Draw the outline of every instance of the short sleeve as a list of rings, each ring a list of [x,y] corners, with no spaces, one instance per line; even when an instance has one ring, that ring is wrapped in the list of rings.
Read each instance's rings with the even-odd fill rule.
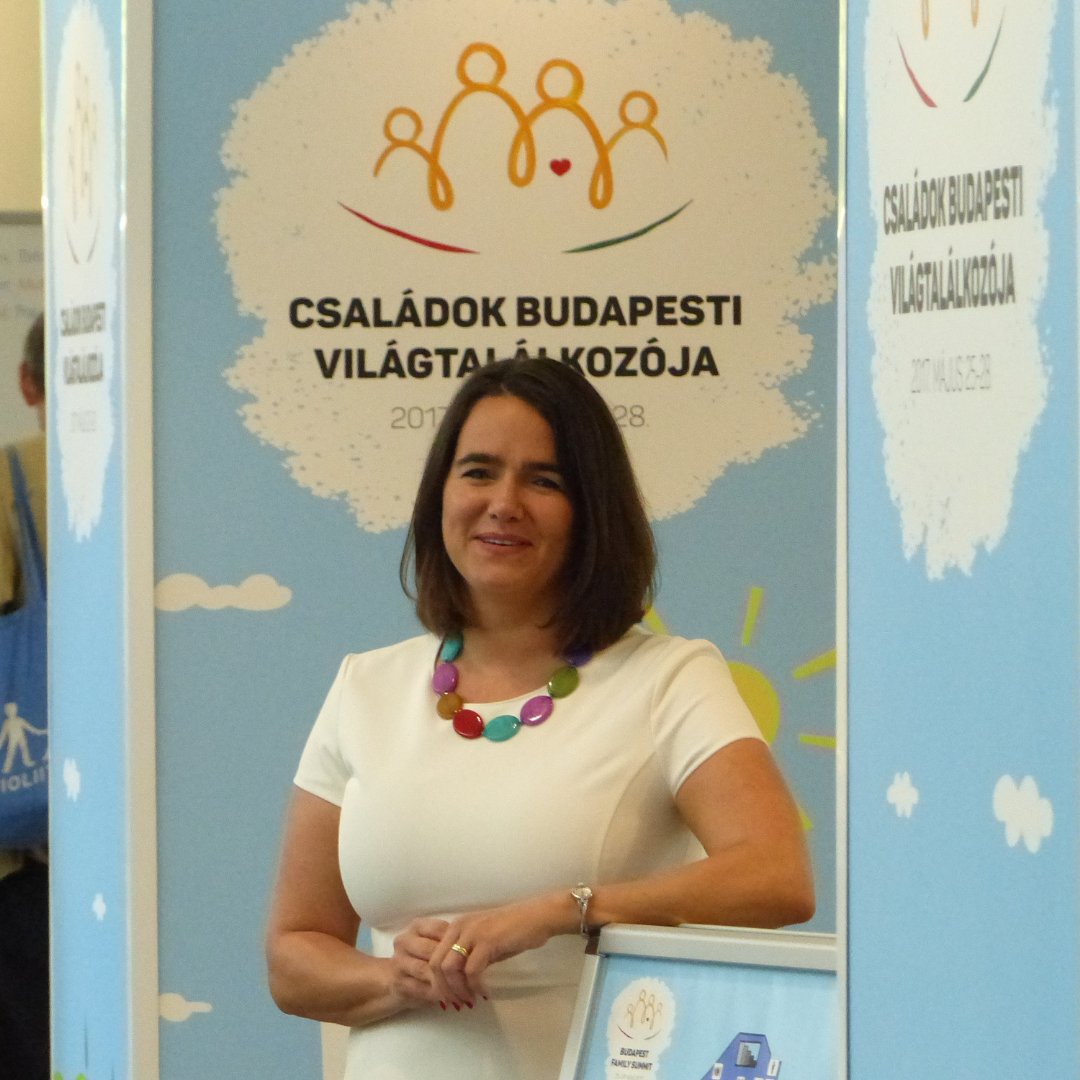
[[[296,786],[338,806],[342,804],[346,785],[351,775],[340,746],[339,729],[340,708],[351,657],[347,655],[341,666],[308,738],[293,782]]]
[[[705,641],[693,641],[686,644],[665,668],[655,693],[651,717],[657,758],[671,791],[676,792],[689,775],[710,756],[728,744],[743,738],[752,738],[764,741],[754,719],[739,693],[726,662],[714,645]]]

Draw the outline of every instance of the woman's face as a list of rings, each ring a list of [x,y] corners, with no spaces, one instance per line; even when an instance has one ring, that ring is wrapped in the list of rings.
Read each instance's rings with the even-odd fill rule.
[[[537,616],[544,619],[555,583],[568,552],[573,512],[557,462],[552,428],[532,407],[513,395],[482,398],[473,408],[461,430],[452,465],[444,486],[442,522],[443,541],[448,555],[469,586],[475,600],[494,599],[538,606]]]

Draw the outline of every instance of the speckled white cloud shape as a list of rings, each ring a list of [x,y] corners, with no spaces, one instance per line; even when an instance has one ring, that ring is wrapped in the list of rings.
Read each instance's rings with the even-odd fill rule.
[[[893,781],[888,789],[886,799],[895,809],[898,817],[911,819],[915,807],[919,801],[919,791],[914,785],[908,772],[895,774]]]
[[[195,575],[179,573],[164,577],[155,587],[155,605],[158,610],[169,612],[181,612],[196,607],[214,611],[230,608],[252,611],[267,611],[280,608],[288,604],[292,597],[292,590],[280,584],[271,576],[262,574],[251,575],[238,586],[228,585],[211,586],[203,579]]]
[[[800,316],[835,295],[836,261],[813,248],[836,200],[823,171],[826,152],[805,92],[794,78],[775,72],[767,42],[734,40],[729,28],[702,12],[679,15],[666,0],[369,0],[302,43],[236,109],[221,153],[231,181],[218,195],[217,228],[240,311],[263,321],[262,333],[241,349],[227,381],[246,396],[242,422],[257,439],[286,452],[285,465],[297,483],[319,496],[347,500],[361,528],[375,532],[406,525],[435,422],[460,384],[467,349],[482,359],[545,351],[606,349],[611,365],[596,360],[593,382],[620,419],[651,516],[658,519],[687,511],[729,466],[800,439],[814,422],[812,408],[784,394],[784,383],[806,367],[814,341],[797,326]],[[506,63],[500,85],[524,110],[538,107],[538,73],[556,57],[576,64],[584,81],[580,101],[604,138],[614,138],[627,92],[652,95],[663,146],[647,131],[631,129],[611,149],[613,196],[604,208],[590,203],[590,176],[598,155],[583,123],[564,111],[542,115],[535,125],[537,167],[532,181],[515,187],[508,175],[513,113],[489,91],[466,100],[447,127],[443,163],[455,189],[452,206],[439,210],[430,194],[424,160],[414,149],[395,149],[376,178],[389,112],[409,108],[421,122],[424,148],[461,86],[458,63],[474,44],[495,48]],[[555,321],[562,297],[621,298],[622,323],[519,324],[515,306],[521,297],[552,298]],[[693,326],[682,315],[629,322],[629,297],[716,297],[726,322],[713,311]],[[391,323],[408,300],[423,315],[428,297],[467,301],[458,325]],[[466,327],[469,303],[504,297],[500,318]],[[718,368],[672,377],[685,348],[695,360],[707,344]],[[574,253],[575,248],[636,233],[683,207],[670,221],[626,243]],[[361,298],[369,321],[379,297],[383,322],[345,324],[353,297]],[[465,69],[472,80],[491,78],[493,57],[473,53]],[[412,350],[427,349],[411,374],[388,367],[392,347],[403,365]],[[337,297],[341,314],[336,329],[316,308],[321,297]],[[477,253],[457,254],[404,240],[400,232]],[[290,318],[290,304],[307,297],[312,320]],[[618,378],[612,355],[620,347],[635,355]],[[741,325],[719,300],[741,296]],[[548,87],[564,94],[568,72],[555,70]],[[353,374],[359,349],[365,351],[366,378]],[[653,355],[645,371],[644,350],[663,349],[666,368]],[[400,136],[411,123],[401,114],[390,128]],[[386,232],[348,210],[400,231]],[[639,98],[626,116],[644,116]]]
[[[80,771],[75,759],[67,758],[63,766],[63,780],[67,797],[73,802],[78,800],[82,784]]]
[[[1003,775],[997,783],[993,795],[993,810],[995,818],[1005,826],[1005,838],[1008,846],[1013,847],[1022,839],[1027,850],[1033,854],[1039,851],[1043,841],[1052,834],[1054,819],[1053,809],[1050,800],[1040,795],[1037,783],[1032,776],[1025,776],[1019,786],[1010,775]]]
[[[212,1006],[209,1002],[187,1000],[183,995],[172,992],[160,993],[159,1000],[159,1014],[161,1018],[170,1022],[177,1023],[187,1021],[194,1013],[207,1013],[212,1011]]]
[[[614,998],[607,1026],[608,1057],[605,1069],[605,1080],[630,1080],[646,1074],[656,1076],[659,1072],[660,1060],[672,1041],[677,1015],[677,1000],[670,987],[662,980],[650,977],[633,980]]]
[[[102,516],[106,475],[115,440],[112,389],[116,360],[117,234],[119,213],[113,64],[98,8],[88,0],[75,0],[64,26],[55,95],[49,180],[49,253],[54,287],[50,315],[58,314],[49,357],[48,391],[55,411],[60,483],[67,509],[67,524],[78,541],[88,539]]]
[[[929,580],[941,579],[951,568],[972,574],[979,550],[992,552],[1006,534],[1020,462],[1046,404],[1049,381],[1037,322],[1048,279],[1049,231],[1043,204],[1058,155],[1057,112],[1047,86],[1057,4],[1051,0],[1014,6],[1005,0],[920,4],[916,1],[874,0],[867,6],[866,49],[869,174],[869,199],[876,235],[867,313],[874,351],[870,360],[874,401],[884,433],[882,446],[886,481],[899,515],[904,556],[923,559]]]

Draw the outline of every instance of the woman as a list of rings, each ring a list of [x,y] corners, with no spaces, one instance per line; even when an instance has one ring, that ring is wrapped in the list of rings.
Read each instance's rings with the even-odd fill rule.
[[[345,659],[311,735],[297,773],[267,940],[271,992],[286,1012],[351,1026],[348,1080],[556,1080],[584,953],[580,933],[609,923],[779,925],[808,919],[814,910],[811,875],[796,810],[718,651],[708,644],[635,631],[650,593],[655,561],[653,540],[619,430],[602,398],[580,374],[552,360],[506,360],[477,371],[456,395],[434,440],[420,485],[401,573],[415,560],[418,616],[433,634]],[[374,957],[354,949],[361,915],[372,925]],[[706,855],[687,863],[694,836]]]

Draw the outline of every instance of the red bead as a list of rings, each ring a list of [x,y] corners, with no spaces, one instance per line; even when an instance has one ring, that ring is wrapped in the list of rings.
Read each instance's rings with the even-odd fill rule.
[[[477,712],[467,709],[461,709],[453,716],[453,728],[461,736],[468,739],[477,739],[483,734],[484,722]]]

